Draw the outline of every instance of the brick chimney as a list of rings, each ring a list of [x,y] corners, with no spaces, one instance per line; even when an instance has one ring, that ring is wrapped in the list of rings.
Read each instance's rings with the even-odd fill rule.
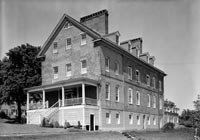
[[[108,12],[107,10],[103,10],[98,12],[97,12],[84,17],[80,18],[80,23],[81,23],[94,30],[103,35],[108,34]]]

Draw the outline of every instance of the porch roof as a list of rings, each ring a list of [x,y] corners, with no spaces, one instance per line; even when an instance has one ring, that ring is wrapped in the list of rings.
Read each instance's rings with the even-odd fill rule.
[[[28,92],[32,92],[42,90],[48,89],[57,88],[64,86],[70,86],[84,83],[87,84],[96,86],[101,83],[99,81],[87,78],[81,77],[82,78],[78,78],[66,80],[59,81],[51,84],[42,85],[40,86],[36,86],[28,88],[23,89]]]

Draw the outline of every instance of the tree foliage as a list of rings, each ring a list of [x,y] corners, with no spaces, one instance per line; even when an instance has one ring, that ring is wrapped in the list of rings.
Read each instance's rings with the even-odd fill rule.
[[[195,100],[197,101],[193,101],[193,102],[195,109],[195,110],[200,111],[200,100]]]
[[[21,105],[24,105],[26,102],[26,93],[24,92],[24,88],[26,88],[39,85],[41,84],[41,64],[40,60],[36,59],[36,56],[40,50],[40,47],[35,47],[31,45],[28,44],[22,45],[14,48],[10,50],[9,51],[0,63],[0,104],[4,103],[11,104],[15,102],[17,103],[18,109],[18,118],[21,119]]]

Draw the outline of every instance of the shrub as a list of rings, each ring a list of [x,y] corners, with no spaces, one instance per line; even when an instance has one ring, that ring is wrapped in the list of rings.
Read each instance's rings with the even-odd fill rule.
[[[167,123],[162,127],[162,131],[165,132],[166,131],[173,130],[175,125],[175,124],[170,122],[168,123]]]
[[[5,119],[9,119],[9,118],[4,111],[1,111],[0,114],[0,118]]]
[[[193,125],[192,121],[188,121],[190,120],[186,121],[182,124],[186,127],[193,127]]]
[[[41,122],[41,126],[44,127],[49,127],[50,125],[49,120],[48,119],[44,117]]]
[[[77,128],[80,129],[81,128],[81,124],[79,120],[78,123]]]
[[[59,124],[58,121],[55,121],[53,127],[55,128],[59,128]]]
[[[65,121],[64,125],[64,129],[65,129],[70,127],[70,123],[66,121]]]
[[[21,120],[21,124],[25,124],[27,120],[26,117],[22,117]]]

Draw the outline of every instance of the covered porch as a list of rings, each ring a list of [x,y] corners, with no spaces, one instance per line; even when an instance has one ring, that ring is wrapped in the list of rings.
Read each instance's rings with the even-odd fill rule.
[[[78,81],[70,82],[57,83],[50,85],[31,88],[27,91],[27,111],[30,110],[46,109],[52,107],[62,107],[69,106],[84,105],[88,105],[97,106],[98,104],[98,85],[96,81],[95,82],[90,80],[80,80],[82,81]]]

